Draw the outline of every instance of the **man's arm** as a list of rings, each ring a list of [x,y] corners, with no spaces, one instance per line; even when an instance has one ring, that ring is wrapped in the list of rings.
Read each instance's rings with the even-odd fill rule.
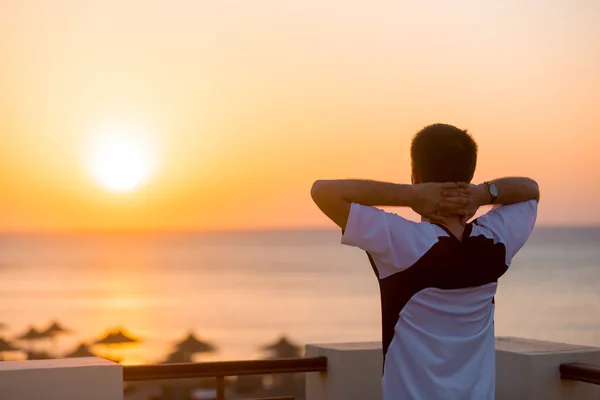
[[[539,201],[540,194],[537,182],[529,178],[521,177],[508,177],[494,180],[490,182],[497,186],[499,194],[494,204],[507,205],[532,200]],[[491,204],[491,197],[487,184],[480,184],[472,188],[474,198],[480,206]]]
[[[389,183],[366,180],[319,180],[312,185],[311,196],[319,208],[344,231],[349,216],[351,204],[356,203],[368,206],[401,206],[410,207],[416,212],[434,222],[445,222],[444,217],[436,213],[443,198],[442,191],[459,190],[458,183],[427,183],[414,185]],[[454,207],[456,200],[451,198],[446,202],[452,205],[454,214],[466,213],[465,207]]]
[[[450,210],[466,207],[468,212],[464,219],[468,219],[474,215],[479,207],[492,204],[492,199],[487,184],[472,185],[464,183],[458,183],[459,190],[447,190],[443,192],[444,198],[440,204],[440,208]],[[539,201],[540,196],[539,187],[536,181],[532,179],[523,177],[507,177],[497,179],[489,182],[496,185],[499,193],[497,199],[493,204],[500,205],[508,205],[533,200]]]

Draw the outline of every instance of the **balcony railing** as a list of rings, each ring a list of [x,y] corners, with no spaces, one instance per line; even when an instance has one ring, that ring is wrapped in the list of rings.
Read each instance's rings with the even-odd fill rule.
[[[571,363],[569,364],[561,364],[559,369],[561,377],[561,379],[567,380],[571,380],[600,385],[600,366],[586,364],[576,363]]]
[[[316,372],[327,371],[327,357],[313,357],[311,358],[264,360],[214,362],[155,365],[129,366],[123,367],[123,377],[126,382],[137,381],[162,380],[197,378],[216,378],[217,383],[216,388],[217,400],[225,400],[225,377],[236,376]],[[570,380],[600,385],[600,366],[578,363],[560,364],[560,378],[566,380]],[[264,399],[262,400],[293,400],[293,396]]]
[[[153,365],[123,366],[123,378],[125,382],[136,381],[162,380],[194,378],[216,378],[216,400],[225,400],[225,377],[233,376],[275,374],[318,372],[327,370],[327,359],[323,357],[264,360],[234,361]],[[278,397],[267,400],[292,400],[294,397]]]
[[[306,345],[306,358],[298,359],[243,361],[141,366],[124,366],[99,358],[81,358],[46,360],[10,361],[0,362],[0,400],[38,400],[52,398],[67,400],[123,400],[123,380],[134,381],[155,380],[154,383],[129,388],[133,394],[138,389],[140,395],[155,394],[161,389],[165,396],[178,395],[198,387],[198,396],[210,385],[210,396],[217,397],[217,388],[212,379],[218,378],[218,398],[222,400],[230,390],[226,376],[263,375],[324,371],[328,374],[307,373],[305,383],[305,399],[310,400],[377,400],[382,398],[381,369],[383,358],[381,343],[377,342],[360,343],[339,343]],[[501,400],[557,399],[600,400],[600,348],[509,337],[498,337],[496,341],[496,399]],[[272,396],[285,396],[268,400],[292,400],[293,391],[300,388],[292,385],[298,381],[291,379],[279,379],[278,390],[288,385],[290,392],[271,391]],[[251,392],[256,382],[251,379],[245,382],[236,382],[235,395]],[[192,379],[172,385],[165,380]],[[265,397],[270,392],[256,391],[254,397]],[[195,378],[210,378],[210,382],[201,382]]]

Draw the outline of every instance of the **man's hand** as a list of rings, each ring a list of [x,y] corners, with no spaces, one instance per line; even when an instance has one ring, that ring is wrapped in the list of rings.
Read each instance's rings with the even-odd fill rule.
[[[442,193],[443,199],[439,205],[440,209],[447,213],[461,216],[460,222],[464,224],[474,216],[480,207],[490,203],[491,197],[487,185],[483,184],[479,185],[475,185],[466,183],[457,183],[457,188],[446,190]]]
[[[435,183],[431,182],[412,185],[411,208],[430,222],[445,224],[448,216],[460,216],[462,220],[467,217],[472,210],[467,193],[469,189],[462,184],[452,183]]]

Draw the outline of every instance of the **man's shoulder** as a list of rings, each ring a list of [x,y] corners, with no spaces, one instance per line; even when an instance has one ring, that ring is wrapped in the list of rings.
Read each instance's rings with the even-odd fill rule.
[[[495,242],[502,242],[506,247],[506,253],[507,266],[512,258],[523,246],[532,232],[536,223],[538,204],[537,200],[529,200],[529,201],[496,207],[477,219],[474,223],[489,233],[494,238]]]
[[[501,225],[505,228],[516,227],[520,227],[523,221],[533,218],[534,222],[537,216],[538,206],[537,200],[531,200],[507,205],[496,205],[487,212],[473,221],[474,224],[483,225],[487,225],[492,227],[496,225]]]

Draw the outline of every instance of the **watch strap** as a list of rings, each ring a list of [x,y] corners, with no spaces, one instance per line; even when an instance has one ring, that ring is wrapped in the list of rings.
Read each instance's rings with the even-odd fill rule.
[[[491,200],[490,202],[491,204],[495,204],[498,197],[497,191],[497,187],[496,186],[496,191],[492,190],[492,185],[496,185],[492,183],[488,181],[487,181],[483,183],[486,184],[488,188],[488,191],[490,195]]]

